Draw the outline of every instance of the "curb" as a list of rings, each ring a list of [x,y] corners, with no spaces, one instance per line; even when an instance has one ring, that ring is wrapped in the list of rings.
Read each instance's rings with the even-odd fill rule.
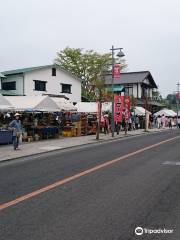
[[[11,158],[7,159],[0,160],[0,164],[6,162],[10,162],[12,159],[12,161],[16,159],[19,160],[17,159],[27,158],[31,156],[38,156],[49,153],[53,152],[57,152],[62,151],[67,149],[71,149],[83,146],[91,145],[96,144],[96,145],[99,144],[106,142],[111,142],[119,140],[125,138],[140,136],[147,134],[151,134],[163,132],[168,130],[170,129],[165,129],[167,130],[156,130],[152,132],[151,131],[147,132],[143,131],[143,132],[132,135],[124,135],[116,137],[109,139],[100,139],[98,140],[94,139],[94,142],[90,142],[79,145],[67,147],[65,147],[61,149],[48,150],[44,152],[36,153],[34,153],[22,156],[16,157]]]

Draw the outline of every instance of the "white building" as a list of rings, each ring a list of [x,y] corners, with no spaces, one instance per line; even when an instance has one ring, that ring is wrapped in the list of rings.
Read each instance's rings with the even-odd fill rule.
[[[3,72],[1,73],[7,78],[1,78],[0,88],[0,92],[5,95],[31,96],[52,95],[63,96],[67,97],[70,101],[75,102],[81,102],[81,79],[64,70],[58,68],[53,65],[48,65],[46,66],[34,67],[14,70]]]
[[[127,72],[121,73],[120,78],[114,80],[114,91],[117,92],[121,92],[122,90],[128,95],[138,99],[143,99],[146,95],[148,98],[152,98],[152,91],[155,89],[157,89],[157,86],[150,72],[148,71],[141,71],[139,72]],[[112,83],[112,79],[111,75],[106,75],[105,78],[106,85],[110,88]]]

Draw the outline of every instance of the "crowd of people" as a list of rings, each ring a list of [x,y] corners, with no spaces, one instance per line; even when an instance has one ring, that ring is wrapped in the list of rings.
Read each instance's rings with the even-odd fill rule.
[[[122,119],[122,122],[115,122],[115,129],[114,129],[117,133],[118,135],[120,131],[126,131],[124,132],[131,131],[140,129],[144,129],[145,127],[145,116],[131,114],[128,118],[124,116]],[[148,127],[149,129],[158,128],[158,129],[163,128],[161,129],[169,127],[171,130],[174,126],[178,126],[180,129],[180,116],[177,120],[177,117],[166,117],[165,115],[159,116],[157,116],[149,115],[148,123]],[[106,114],[102,116],[101,121],[101,132],[104,132],[105,134],[109,134],[107,133],[111,132],[111,116],[110,116],[107,114]]]

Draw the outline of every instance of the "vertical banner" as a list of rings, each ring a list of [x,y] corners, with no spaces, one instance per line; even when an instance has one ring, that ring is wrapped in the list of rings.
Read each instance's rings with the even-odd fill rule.
[[[127,119],[129,119],[129,118],[131,114],[131,101],[130,96],[124,96],[124,107],[123,105],[124,109],[125,117]]]
[[[116,78],[120,78],[120,65],[119,64],[115,64],[113,67],[113,77]]]
[[[114,121],[117,122],[121,122],[124,116],[126,119],[130,119],[129,118],[131,114],[131,101],[130,96],[121,96],[115,95],[114,100]]]
[[[114,97],[114,121],[119,123],[120,122],[122,121],[122,117],[123,105],[123,101],[122,96],[116,95]]]
[[[179,92],[176,96],[176,99],[180,99],[180,93]]]

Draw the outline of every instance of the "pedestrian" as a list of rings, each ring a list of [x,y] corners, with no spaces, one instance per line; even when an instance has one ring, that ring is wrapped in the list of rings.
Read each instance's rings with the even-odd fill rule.
[[[157,119],[157,126],[159,130],[161,127],[161,116],[158,116]]]
[[[177,121],[177,125],[180,130],[180,117],[178,117]]]
[[[170,121],[168,121],[169,123],[169,129],[172,129],[173,125],[173,120],[171,116],[168,120]]]
[[[109,122],[108,115],[104,115],[104,132],[105,134],[109,134]]]
[[[129,116],[128,121],[128,128],[130,132],[132,129],[132,120],[131,116]]]
[[[164,114],[163,114],[161,118],[161,124],[163,128],[165,128],[166,118]]]
[[[10,129],[11,128],[13,132],[13,142],[14,150],[18,150],[19,148],[19,142],[22,132],[22,128],[20,119],[20,115],[21,114],[17,113],[14,115],[15,119],[9,124]]]
[[[138,115],[136,115],[135,120],[135,128],[138,129],[139,129],[140,120]]]

